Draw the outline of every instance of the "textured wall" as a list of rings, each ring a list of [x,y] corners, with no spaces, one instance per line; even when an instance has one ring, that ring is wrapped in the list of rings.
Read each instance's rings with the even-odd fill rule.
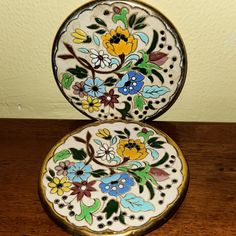
[[[75,9],[87,1],[83,0],[7,0],[0,0],[0,30],[1,34],[0,41],[0,118],[34,118],[87,119],[69,104],[60,93],[54,80],[51,67],[51,48],[55,34],[64,19]],[[187,81],[183,91],[174,106],[158,120],[189,121],[212,121],[229,122],[236,121],[236,36],[236,0],[197,0],[149,0],[148,2],[154,5],[172,21],[183,37],[188,54],[189,67]]]

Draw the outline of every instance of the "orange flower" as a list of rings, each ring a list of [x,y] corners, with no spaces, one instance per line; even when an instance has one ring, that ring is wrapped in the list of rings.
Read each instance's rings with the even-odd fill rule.
[[[119,56],[123,54],[126,55],[128,55],[133,52],[137,49],[138,40],[133,37],[129,32],[127,29],[123,29],[119,26],[115,29],[117,30],[112,30],[108,33],[106,35],[102,36],[104,46],[111,55],[115,56]]]
[[[135,140],[131,139],[127,140],[121,139],[118,144],[117,147],[117,151],[118,155],[124,158],[127,158],[131,160],[140,160],[145,158],[148,154],[147,150],[145,146],[139,139]]]

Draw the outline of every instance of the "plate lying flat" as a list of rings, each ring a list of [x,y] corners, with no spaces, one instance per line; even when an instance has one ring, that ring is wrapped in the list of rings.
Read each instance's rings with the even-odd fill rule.
[[[182,201],[187,190],[188,182],[188,168],[182,153],[174,141],[162,132],[142,123],[118,121],[96,122],[77,130],[63,138],[49,153],[43,165],[40,180],[40,196],[47,210],[55,220],[69,231],[81,235],[142,235],[159,226],[173,214]]]
[[[157,117],[164,113],[174,102],[180,93],[184,83],[187,69],[186,55],[183,43],[178,33],[172,24],[158,11],[140,2],[124,1],[94,1],[78,9],[68,17],[59,30],[54,43],[52,56],[54,75],[62,92],[71,104],[84,114],[92,118],[101,120],[108,119],[119,119],[144,120]]]

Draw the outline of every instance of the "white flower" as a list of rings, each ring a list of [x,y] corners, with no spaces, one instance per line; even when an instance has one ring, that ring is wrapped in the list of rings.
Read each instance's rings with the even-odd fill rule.
[[[91,54],[90,56],[92,59],[92,64],[97,67],[106,68],[104,67],[109,67],[111,62],[111,59],[110,59],[108,54],[104,54],[104,52],[105,51],[101,50],[99,52],[94,49],[91,50]]]
[[[98,157],[102,159],[103,160],[111,161],[113,159],[115,155],[114,148],[110,147],[106,144],[102,144],[104,145],[100,146],[99,150],[97,151]]]

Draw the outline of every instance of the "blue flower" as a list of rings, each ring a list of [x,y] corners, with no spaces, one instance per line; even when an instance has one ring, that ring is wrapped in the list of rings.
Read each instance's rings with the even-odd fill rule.
[[[103,193],[108,193],[109,195],[117,197],[118,196],[127,193],[132,188],[130,187],[134,185],[134,181],[133,179],[130,175],[126,173],[121,173],[123,174],[115,174],[111,176],[107,177],[105,177],[101,179],[102,183],[100,183],[99,187],[100,187]]]
[[[142,87],[144,84],[144,82],[142,82],[144,78],[144,77],[142,74],[134,72],[135,71],[131,71],[122,77],[121,81],[120,81],[116,84],[116,88],[117,86],[119,92],[125,95],[131,94],[131,95],[135,94],[140,91]]]
[[[104,85],[102,80],[98,78],[93,79],[91,78],[90,78],[85,81],[84,89],[86,93],[87,92],[88,95],[92,97],[101,97],[106,91],[106,89]]]
[[[68,175],[67,173],[68,178],[74,182],[78,182],[80,183],[87,180],[90,176],[90,174],[92,171],[92,169],[90,165],[86,165],[82,162],[79,162],[74,165],[68,168]]]

